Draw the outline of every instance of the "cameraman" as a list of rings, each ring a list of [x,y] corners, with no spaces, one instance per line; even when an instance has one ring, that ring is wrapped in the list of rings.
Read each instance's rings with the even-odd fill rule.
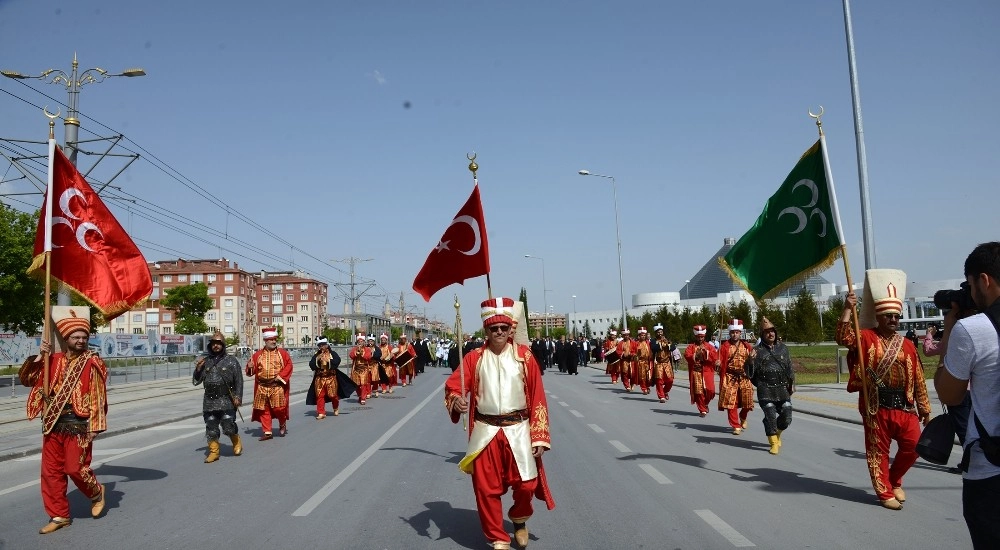
[[[945,327],[941,345],[946,350],[942,368],[937,369],[934,382],[939,398],[947,405],[961,404],[968,386],[971,395],[973,414],[965,439],[963,494],[963,512],[975,549],[1000,548],[1000,526],[992,506],[996,495],[1000,490],[1000,457],[990,460],[984,452],[983,444],[978,444],[982,432],[991,439],[997,439],[1000,434],[1000,347],[998,343],[1000,312],[1000,242],[990,242],[978,245],[966,259],[964,270],[972,300],[982,313],[958,320],[959,304],[953,301],[952,306],[945,317]],[[984,429],[980,430],[976,424],[981,424]]]

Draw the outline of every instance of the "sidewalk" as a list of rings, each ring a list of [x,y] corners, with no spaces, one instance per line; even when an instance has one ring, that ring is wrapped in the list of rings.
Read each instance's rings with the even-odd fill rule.
[[[204,392],[203,386],[194,386],[189,375],[173,378],[109,385],[107,393],[109,409],[108,428],[101,436],[102,438],[183,420],[197,418],[201,423]],[[41,449],[41,418],[29,422],[26,418],[26,396],[22,394],[12,398],[5,395],[0,398],[0,461],[12,460],[39,453]],[[292,395],[304,393],[308,388],[311,377],[307,359],[294,362],[295,371],[299,374],[292,379]],[[239,408],[246,419],[250,419],[253,389],[253,379],[244,378],[244,405]]]

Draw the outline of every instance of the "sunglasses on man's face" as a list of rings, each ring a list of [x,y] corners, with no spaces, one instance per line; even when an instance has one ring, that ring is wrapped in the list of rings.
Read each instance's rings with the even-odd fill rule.
[[[508,325],[493,325],[489,327],[490,332],[497,333],[501,333],[509,331],[511,327]]]

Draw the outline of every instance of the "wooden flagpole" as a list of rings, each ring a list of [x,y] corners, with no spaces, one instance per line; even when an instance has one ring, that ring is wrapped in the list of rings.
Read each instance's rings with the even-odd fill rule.
[[[52,321],[51,316],[51,269],[53,192],[54,174],[54,149],[56,145],[54,135],[54,121],[59,115],[59,111],[54,115],[48,113],[47,109],[43,109],[45,116],[49,119],[48,154],[48,177],[45,201],[45,223],[44,256],[45,270],[43,332],[42,342],[46,341],[50,337]],[[50,351],[42,354],[43,366],[43,415],[47,414],[50,401],[50,389],[49,382],[51,347],[54,342],[50,342]]]
[[[460,370],[461,390],[461,398],[465,399],[465,376],[463,364],[462,333],[462,326],[460,308],[460,303],[456,293],[454,296],[454,307],[456,311],[455,331],[456,333],[456,344],[458,347],[458,354],[459,362],[458,369]],[[463,426],[463,431],[468,430],[467,417],[462,412]]]
[[[831,208],[839,237],[841,242],[840,248],[845,270],[848,292],[854,292],[854,287],[848,257],[847,248],[843,241],[843,234],[832,175],[830,173],[829,161],[826,149],[825,138],[821,120],[824,110],[820,105],[819,113],[815,114],[809,111],[809,117],[816,119],[824,165],[824,171],[830,196]],[[852,319],[855,336],[855,350],[858,360],[859,377],[861,381],[862,393],[865,404],[863,414],[867,415],[866,420],[877,412],[877,402],[873,411],[870,396],[869,381],[865,364],[865,360],[861,344],[861,331],[857,309],[856,307],[852,309]]]

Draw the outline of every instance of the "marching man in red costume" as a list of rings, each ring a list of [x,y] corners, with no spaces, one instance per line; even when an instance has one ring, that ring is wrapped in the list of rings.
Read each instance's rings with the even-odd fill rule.
[[[616,343],[617,332],[613,330],[609,330],[607,337],[603,344],[603,352],[605,360],[607,362],[606,373],[611,377],[612,385],[617,383],[620,371],[620,357],[617,353],[617,341]]]
[[[705,417],[708,412],[708,405],[716,395],[715,389],[714,368],[718,353],[714,346],[704,340],[708,330],[705,325],[694,325],[693,330],[696,341],[686,347],[685,358],[688,365],[691,402],[697,406],[701,417]]]
[[[844,308],[836,333],[837,343],[849,347],[848,362],[851,371],[846,391],[855,393],[862,389],[862,377],[867,377],[867,395],[859,392],[859,408],[862,414],[867,463],[873,487],[883,507],[899,511],[907,497],[902,487],[903,476],[917,460],[916,444],[921,434],[921,422],[925,425],[929,422],[931,411],[922,364],[913,344],[897,333],[906,287],[906,273],[892,269],[871,269],[866,271],[863,306],[859,321],[862,328],[859,338],[851,321],[857,298],[853,291],[846,296]],[[890,466],[889,456],[892,440],[897,442],[897,453]],[[858,350],[863,354],[864,373],[858,358]]]
[[[747,342],[742,340],[743,322],[739,319],[733,319],[729,325],[729,339],[721,345],[715,365],[719,372],[720,385],[718,406],[720,411],[727,411],[728,419],[733,435],[740,435],[747,426],[747,416],[754,407],[754,389],[745,366],[755,356],[755,349]]]
[[[62,308],[56,307],[53,312],[56,328],[66,343],[66,353],[53,353],[50,358],[48,399],[43,394],[43,365],[40,355],[27,361],[20,372],[22,385],[32,387],[27,400],[27,417],[30,421],[43,413],[43,436],[41,462],[41,492],[43,505],[51,521],[40,529],[39,534],[48,534],[71,524],[70,507],[66,493],[68,486],[67,477],[72,480],[80,492],[91,500],[91,516],[98,519],[105,507],[105,489],[97,480],[91,467],[93,439],[107,428],[107,407],[106,390],[107,368],[99,356],[88,349],[90,331],[89,308],[83,307]],[[43,341],[40,347],[42,354],[50,353],[52,347],[48,341]],[[66,318],[57,318],[63,313],[59,310],[68,310]],[[46,410],[45,400],[51,400]]]
[[[365,334],[358,334],[356,340],[356,344],[349,353],[349,356],[352,361],[351,380],[357,385],[357,392],[359,399],[359,404],[364,405],[371,394],[372,389],[371,376],[371,365],[378,360],[379,355],[376,355],[377,348],[365,346]]]
[[[406,333],[400,335],[397,346],[392,351],[394,359],[404,356],[408,356],[410,360],[407,360],[398,365],[399,378],[402,386],[412,385],[416,372],[415,367],[416,351],[413,345],[408,343]]]
[[[506,514],[514,525],[514,538],[519,547],[526,548],[529,538],[526,522],[533,514],[532,497],[545,501],[548,509],[556,507],[547,486],[541,456],[551,447],[547,407],[540,368],[527,346],[513,343],[514,301],[509,298],[495,298],[482,302],[482,317],[488,340],[487,345],[466,354],[460,368],[450,376],[445,387],[445,405],[454,423],[458,423],[463,413],[471,411],[473,421],[466,455],[459,464],[461,470],[471,475],[483,532],[494,549],[509,549],[511,538],[504,528],[501,496],[512,487],[514,503]]]
[[[259,441],[265,441],[273,438],[272,419],[277,419],[279,423],[279,434],[284,437],[287,433],[287,421],[289,417],[290,378],[293,370],[292,360],[287,350],[277,347],[277,329],[273,327],[262,328],[262,336],[265,347],[253,354],[246,366],[246,375],[255,379],[252,421],[257,421],[261,423],[263,433]]]
[[[628,328],[624,328],[621,333],[622,337],[617,344],[617,350],[621,359],[620,364],[620,371],[621,379],[626,390],[630,392],[632,391],[636,375],[635,363],[636,341],[632,339]]]
[[[382,367],[385,372],[387,379],[387,383],[380,383],[381,393],[393,393],[397,378],[397,370],[395,365],[391,360],[391,353],[393,348],[389,342],[389,338],[388,334],[384,333],[380,335],[379,353],[380,351],[380,360]]]
[[[644,327],[640,327],[638,331],[638,340],[633,343],[635,359],[634,361],[633,378],[634,383],[638,383],[643,394],[645,395],[649,393],[650,379],[650,373],[653,360],[652,347],[648,335],[648,330]]]

